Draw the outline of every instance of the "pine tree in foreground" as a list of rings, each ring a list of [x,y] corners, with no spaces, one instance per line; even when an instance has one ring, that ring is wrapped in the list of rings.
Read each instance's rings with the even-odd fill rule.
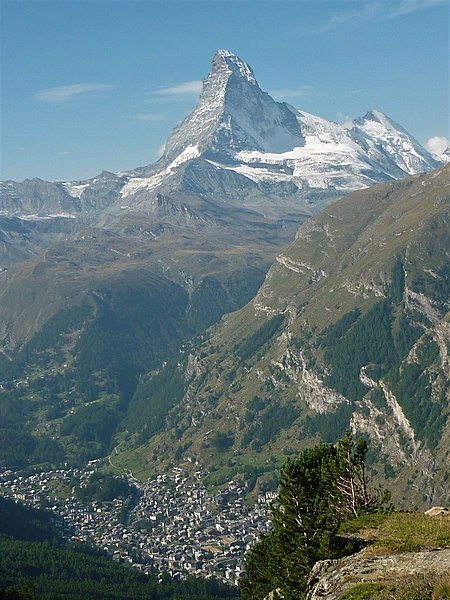
[[[335,558],[343,552],[336,542],[336,536],[340,523],[354,516],[379,509],[389,498],[387,493],[370,496],[367,487],[365,465],[367,445],[361,438],[356,443],[348,431],[344,438],[338,441],[336,445],[322,444],[305,450],[294,460],[288,459],[281,469],[279,492],[276,504],[272,509],[272,530],[257,543],[246,556],[246,575],[241,584],[242,600],[263,600],[271,590],[279,590],[280,596],[287,600],[300,598],[305,588],[309,573],[314,563],[325,558]]]

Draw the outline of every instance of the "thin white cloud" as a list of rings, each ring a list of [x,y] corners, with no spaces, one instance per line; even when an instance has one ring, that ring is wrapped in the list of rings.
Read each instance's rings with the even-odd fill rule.
[[[398,2],[392,3],[392,11],[390,16],[393,17],[401,16],[433,7],[438,5],[443,4],[448,2],[448,0],[403,0]]]
[[[450,142],[449,138],[436,136],[428,139],[425,144],[425,148],[431,153],[439,157],[440,157],[446,148],[450,147]]]
[[[328,20],[317,29],[317,33],[325,33],[345,25],[354,25],[375,20],[388,20],[448,3],[448,0],[392,0],[374,1],[370,2],[362,0],[359,7],[355,10],[336,13],[332,15]],[[341,4],[344,5],[346,1],[342,1]]]
[[[196,80],[194,81],[189,81],[173,86],[160,89],[154,92],[155,94],[162,95],[172,95],[193,94],[197,95],[201,93],[202,89],[202,80]]]
[[[381,10],[381,2],[364,2],[359,9],[355,10],[332,14],[328,21],[318,28],[318,33],[325,33],[334,29],[336,29],[344,25],[353,25],[368,21],[379,15]]]
[[[304,96],[310,92],[313,88],[312,86],[307,85],[292,89],[278,90],[271,92],[272,97],[278,100],[282,99],[293,98]]]
[[[107,84],[83,83],[61,86],[44,89],[39,91],[34,95],[33,99],[38,102],[53,104],[61,103],[81,95],[91,93],[108,91],[115,88],[114,86]]]
[[[162,113],[152,113],[148,114],[141,114],[135,115],[135,119],[141,121],[159,122],[167,119],[167,115],[166,115]]]

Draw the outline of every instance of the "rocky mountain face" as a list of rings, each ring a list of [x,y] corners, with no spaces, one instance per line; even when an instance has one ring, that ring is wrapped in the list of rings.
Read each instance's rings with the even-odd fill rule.
[[[127,423],[130,446],[146,441],[163,427],[170,406],[194,394],[175,366],[168,363],[177,386],[168,390],[160,366],[184,344],[229,313],[253,299],[276,256],[276,261],[252,305],[256,314],[235,335],[234,345],[241,346],[254,324],[271,317],[260,335],[262,339],[286,328],[287,306],[270,304],[265,297],[291,299],[297,273],[307,273],[306,289],[319,289],[335,267],[280,252],[291,242],[299,225],[337,197],[382,181],[391,182],[387,192],[373,192],[374,198],[402,186],[394,180],[439,166],[438,162],[403,129],[377,110],[345,127],[277,102],[259,88],[251,68],[234,54],[223,50],[217,52],[197,107],[173,132],[158,163],[117,174],[105,171],[90,180],[73,182],[47,182],[37,179],[0,184],[0,380],[4,386],[1,409],[5,415],[0,440],[13,440],[17,429],[24,431],[21,460],[26,462],[40,437],[49,435],[80,458],[92,458],[113,447],[122,422]],[[368,216],[376,213],[364,191],[355,201],[354,212],[334,231],[332,219],[326,227],[338,241],[367,227],[366,238],[347,255],[348,262],[362,267],[332,292],[334,306],[325,308],[318,299],[309,305],[323,313],[356,309],[359,297],[363,298],[362,315],[374,297],[384,297],[390,276],[387,270],[379,281],[380,264],[358,262],[370,241]],[[289,346],[285,347],[294,378],[310,379],[311,403],[330,403],[330,394],[321,387],[322,370],[315,371]],[[429,307],[427,319],[442,319],[429,296],[425,300],[416,290],[406,298],[410,306]],[[345,390],[334,386],[339,422],[346,420],[350,405]],[[110,424],[100,433],[89,433],[71,416],[80,414],[80,420]],[[239,418],[250,419],[261,414],[263,423],[278,411],[261,407],[256,406]],[[446,276],[431,264],[423,276],[428,285],[444,281]],[[288,404],[286,421],[296,421],[301,405],[296,397]],[[204,370],[199,356],[189,361],[189,378]],[[304,235],[317,241],[317,252],[329,242],[326,232],[318,240],[312,230]],[[385,394],[374,373],[367,369],[362,376],[376,382],[378,396]],[[247,437],[262,447],[267,443],[248,426]],[[147,401],[148,388],[169,401]],[[446,324],[434,335],[442,350]],[[274,289],[267,287],[279,268],[283,273]],[[280,426],[274,417],[274,428],[263,435],[275,439]],[[231,367],[226,384],[234,395],[234,375]],[[249,341],[241,362],[249,361],[253,342]],[[418,199],[430,189],[426,183],[416,191]],[[408,247],[408,261],[415,255],[415,246]],[[197,413],[186,412],[194,422],[200,422]],[[298,314],[307,300],[299,297]],[[408,237],[395,231],[397,242]],[[446,244],[429,251],[441,253]],[[217,441],[225,445],[236,436]],[[210,396],[218,401],[220,390]],[[440,384],[432,383],[439,396]],[[158,456],[158,440],[152,446]],[[379,241],[380,248],[392,242]]]
[[[188,360],[185,375],[191,382],[177,404],[165,414],[165,431],[151,437],[146,458],[154,468],[161,468],[174,459],[207,465],[216,483],[235,474],[256,470],[261,486],[283,458],[317,441],[334,441],[348,428],[368,439],[371,450],[371,477],[392,489],[395,502],[408,508],[448,502],[447,471],[450,439],[449,410],[449,300],[448,245],[450,165],[431,173],[381,185],[355,193],[323,210],[301,226],[294,242],[277,257],[255,298],[242,310],[226,316]]]

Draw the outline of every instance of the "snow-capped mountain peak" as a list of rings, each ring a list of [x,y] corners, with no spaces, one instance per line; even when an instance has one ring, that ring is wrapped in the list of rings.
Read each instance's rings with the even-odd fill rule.
[[[228,75],[235,74],[244,78],[250,83],[256,85],[257,83],[253,71],[250,66],[236,55],[228,50],[218,50],[213,58],[212,66],[213,66],[210,76],[212,77],[216,77],[218,73],[224,72]]]
[[[444,162],[450,162],[450,146],[447,146],[447,147],[441,154],[438,158],[439,159]]]
[[[166,144],[163,159],[165,165],[169,164],[189,146],[197,145],[201,151],[233,158],[238,151],[284,152],[305,143],[295,115],[286,104],[277,102],[266,93],[261,90],[249,65],[228,50],[218,50],[213,59],[212,70],[203,82],[203,90],[196,109],[173,131]]]
[[[368,155],[371,159],[375,157],[387,173],[391,172],[394,177],[401,177],[401,173],[410,174],[416,174],[438,165],[431,154],[423,147],[400,125],[380,111],[370,110],[362,117],[354,120],[352,130],[356,137],[363,143],[363,147],[367,144]],[[399,174],[395,175],[398,168]]]
[[[353,122],[353,126],[363,130],[371,136],[381,139],[399,139],[402,137],[413,139],[407,131],[400,125],[383,112],[376,110],[370,110],[362,117],[357,118]],[[418,142],[414,141],[419,147]]]
[[[211,71],[203,82],[203,90],[196,108],[172,133],[167,141],[162,159],[138,177],[130,181],[121,193],[123,197],[142,191],[150,192],[165,186],[182,169],[191,173],[181,176],[188,189],[208,194],[215,186],[211,181],[220,178],[219,189],[223,189],[223,179],[232,180],[235,174],[242,178],[233,196],[240,197],[242,188],[257,187],[257,194],[278,193],[294,202],[305,199],[309,202],[318,202],[318,198],[332,199],[351,191],[369,186],[374,183],[425,171],[438,166],[438,162],[396,122],[379,110],[371,110],[347,127],[276,101],[259,87],[251,67],[232,52],[223,49],[217,51],[213,58]],[[189,166],[197,161],[194,175]],[[228,182],[227,195],[234,184]]]

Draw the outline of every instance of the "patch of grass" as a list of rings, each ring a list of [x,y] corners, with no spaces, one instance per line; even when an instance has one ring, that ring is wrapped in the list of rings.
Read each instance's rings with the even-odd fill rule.
[[[388,517],[388,513],[382,512],[377,512],[375,513],[363,514],[357,517],[351,519],[343,523],[340,528],[339,532],[343,534],[359,534],[366,533],[374,529],[377,530]]]
[[[376,541],[373,545],[374,548],[385,549],[390,553],[394,553],[417,552],[422,548],[421,544],[414,540],[411,536],[401,537],[394,537],[387,537]]]
[[[383,590],[383,585],[376,583],[360,583],[353,587],[349,590],[339,597],[339,600],[371,600],[379,597],[379,593]]]
[[[448,600],[450,597],[450,573],[442,575],[440,579],[436,582],[433,588],[432,596],[432,600]]]
[[[366,582],[355,585],[339,597],[339,600],[438,600],[446,600],[448,596],[434,596],[434,589],[436,589],[436,579],[422,576],[414,576],[406,578],[402,578],[394,582]]]
[[[450,547],[450,519],[445,516],[430,517],[420,513],[392,513],[381,525],[380,535],[379,543],[389,538],[396,539],[403,539],[408,540],[408,544],[418,548],[423,547]],[[389,547],[388,543],[384,542],[384,547]]]
[[[143,482],[155,474],[154,473],[153,469],[147,464],[146,457],[148,453],[148,447],[142,446],[137,448],[125,450],[116,454],[111,455],[110,466],[112,472],[119,475],[123,475],[131,472],[137,480]]]
[[[374,514],[366,515],[353,519],[342,525],[340,532],[344,534],[351,534],[373,543],[374,552],[378,549],[383,552],[393,553],[404,552],[413,552],[428,547],[450,547],[450,518],[446,516],[429,517],[421,513],[410,513],[395,512],[388,514]]]

